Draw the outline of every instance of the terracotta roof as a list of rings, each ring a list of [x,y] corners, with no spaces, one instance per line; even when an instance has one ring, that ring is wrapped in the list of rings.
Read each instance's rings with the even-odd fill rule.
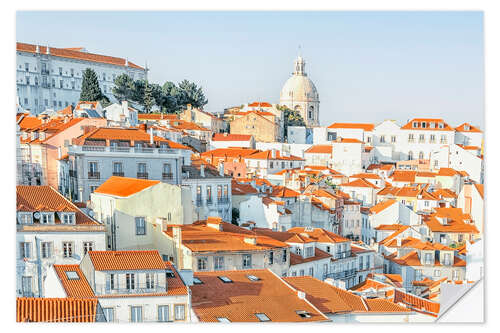
[[[313,228],[312,231],[304,227],[294,227],[288,230],[289,233],[294,233],[299,234],[303,236],[307,235],[311,239],[317,242],[324,243],[333,243],[346,242],[350,242],[350,240],[346,238],[327,230],[320,228]]]
[[[445,198],[457,198],[457,194],[453,191],[449,189],[447,189],[441,188],[443,189],[434,190],[436,191],[432,192],[432,195],[438,198],[441,196]]]
[[[348,177],[351,178],[355,178],[372,179],[381,179],[381,178],[378,174],[370,173],[357,173],[359,174],[355,174]]]
[[[253,194],[257,194],[259,193],[252,185],[248,184],[242,184],[238,183],[235,179],[231,179],[231,187],[232,195],[242,195]]]
[[[406,130],[421,130],[442,131],[453,131],[453,128],[451,127],[446,123],[445,123],[443,119],[436,119],[420,118],[417,118],[413,119],[399,129]],[[417,127],[413,127],[413,126],[414,121],[418,123]],[[439,128],[437,124],[443,124],[443,128]],[[426,124],[425,128],[421,127],[422,122]],[[435,124],[434,128],[431,128],[431,123]]]
[[[56,135],[73,126],[80,122],[85,118],[74,118],[67,120],[63,118],[56,118],[44,123],[40,124],[39,126],[23,130],[28,133],[28,137],[26,139],[20,138],[20,143],[28,143],[32,144],[37,143],[44,143]],[[38,135],[36,139],[32,140],[29,132],[38,132]],[[43,139],[40,138],[40,133],[45,133],[45,138]]]
[[[299,234],[285,231],[286,232],[278,231],[274,231],[268,228],[261,228],[255,227],[257,228],[251,229],[258,235],[262,235],[267,236],[282,242],[291,243],[308,243],[315,242],[316,240]]]
[[[156,114],[150,113],[139,113],[138,115],[138,119],[141,120],[176,120],[178,119],[178,115],[176,114],[168,114],[160,113]]]
[[[333,129],[341,128],[348,129],[361,129],[365,131],[373,131],[375,126],[374,124],[364,123],[334,123],[327,127]]]
[[[54,265],[54,269],[66,293],[66,297],[77,298],[94,298],[96,297],[85,276],[78,265]],[[69,279],[65,272],[74,272],[78,275],[78,279]]]
[[[474,185],[480,195],[483,200],[484,198],[484,184],[479,184],[475,183]]]
[[[290,252],[290,264],[291,266],[319,260],[330,258],[332,257],[331,255],[317,248],[315,248],[315,252],[314,256],[306,258],[303,257],[292,252]]]
[[[165,269],[165,264],[157,250],[150,251],[89,251],[88,254],[95,270],[100,271],[129,270],[161,270]]]
[[[22,131],[29,130],[37,127],[41,125],[42,124],[42,120],[32,116],[26,116],[19,122],[20,130]]]
[[[75,212],[76,225],[101,225],[96,221],[95,221],[86,215],[76,206],[53,188],[49,186],[34,186],[16,185],[17,211],[26,212],[36,212],[40,211],[49,212]],[[53,220],[57,224],[62,224],[56,213]]]
[[[438,174],[440,176],[451,176],[460,175],[460,173],[456,170],[452,168],[440,168]]]
[[[481,133],[482,131],[478,128],[469,124],[470,123],[464,123],[454,129],[458,132],[476,132]],[[468,126],[469,128],[467,129],[464,127]]]
[[[442,232],[461,233],[465,233],[478,234],[479,232],[475,225],[470,223],[466,222],[466,220],[470,220],[470,215],[463,213],[461,208],[455,208],[451,207],[449,208],[436,208],[435,212],[424,218],[424,222],[429,228],[431,232]],[[441,219],[446,219],[446,224],[440,222]]]
[[[390,178],[391,178],[393,182],[404,182],[415,183],[415,177],[417,173],[417,171],[405,170],[395,170],[391,176]]]
[[[436,317],[439,313],[440,308],[440,304],[411,294],[406,293],[396,289],[394,296],[394,303],[399,304],[397,303],[403,304],[409,307],[410,309]]]
[[[348,183],[340,184],[341,187],[364,187],[369,188],[378,189],[380,188],[374,185],[370,182],[365,180],[366,179],[359,178],[355,180]]]
[[[415,177],[428,177],[432,178],[436,176],[438,174],[433,172],[417,171],[417,174],[416,172]]]
[[[272,107],[272,105],[270,103],[266,102],[254,102],[252,103],[247,105],[250,107]]]
[[[122,197],[127,197],[142,191],[160,183],[160,181],[156,180],[148,180],[132,178],[125,177],[111,176],[102,184],[94,191],[95,193],[104,194]]]
[[[266,236],[257,235],[253,232],[235,225],[222,221],[218,224],[221,229],[220,231],[207,225],[207,220],[196,222],[192,224],[180,226],[182,234],[182,244],[193,252],[221,252],[244,251],[262,251],[266,250],[287,248],[290,246],[285,243]],[[173,236],[173,231],[170,225],[164,233],[172,238]],[[244,239],[255,239],[255,244]]]
[[[98,302],[97,299],[58,298],[16,298],[16,322],[96,322],[97,306]]]
[[[370,208],[370,212],[373,214],[376,214],[382,211],[396,203],[396,200],[392,199],[390,199],[388,200],[382,201],[375,205]]]
[[[272,197],[288,198],[295,197],[299,196],[301,194],[298,192],[283,186],[274,186],[270,195]]]
[[[296,290],[291,288],[282,280],[269,270],[241,270],[237,271],[197,272],[193,275],[203,283],[190,286],[192,293],[192,307],[201,322],[217,322],[219,318],[225,318],[231,322],[260,322],[255,314],[264,314],[272,322],[300,322],[325,321],[329,319],[305,300],[299,298]],[[300,316],[296,311],[305,311],[310,315],[306,317]],[[218,276],[225,276],[233,282],[225,283]],[[257,282],[250,280],[247,275],[252,275],[258,278]]]
[[[356,143],[363,144],[363,142],[357,139],[351,138],[339,138],[331,143]]]
[[[313,145],[304,152],[304,153],[317,154],[332,154],[332,145]]]
[[[127,67],[139,69],[143,70],[145,69],[129,61],[128,62],[128,66],[126,66],[126,59],[83,52],[72,49],[64,48],[59,48],[49,47],[51,56],[74,59],[78,60],[101,63],[109,64],[123,67]],[[36,53],[36,45],[29,44],[17,42],[16,47],[16,51],[21,52]],[[41,46],[40,44],[39,48],[40,54],[46,54],[47,50],[47,46]]]
[[[250,141],[253,135],[237,134],[219,133],[215,133],[212,137],[211,141]]]
[[[251,155],[244,157],[247,159],[263,159],[268,160],[272,159],[277,160],[292,160],[303,161],[305,160],[301,158],[293,155],[285,156],[283,156],[280,151],[276,150],[276,157],[274,158],[272,157],[272,153],[271,149],[266,151],[258,152]]]
[[[218,157],[216,158],[235,157],[242,157],[250,155],[261,151],[259,150],[247,148],[231,147],[229,148],[221,148],[207,151],[200,154],[201,157],[205,158]]]
[[[170,122],[170,126],[177,129],[186,130],[203,131],[207,132],[211,132],[211,130],[209,129],[192,122],[184,121],[185,120],[175,119],[177,120],[173,120]]]

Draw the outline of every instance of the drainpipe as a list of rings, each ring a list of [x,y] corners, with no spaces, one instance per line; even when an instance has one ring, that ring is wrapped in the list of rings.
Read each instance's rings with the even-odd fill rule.
[[[42,298],[42,274],[41,259],[39,241],[38,237],[35,236],[35,243],[37,260],[36,261],[37,272],[38,288],[38,297]]]

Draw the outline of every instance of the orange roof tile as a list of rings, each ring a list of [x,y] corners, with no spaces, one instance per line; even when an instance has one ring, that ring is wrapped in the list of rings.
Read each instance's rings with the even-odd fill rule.
[[[374,124],[364,123],[334,123],[327,127],[333,129],[339,128],[350,129],[362,129],[365,131],[373,131],[375,126]]]
[[[390,199],[388,200],[382,201],[375,205],[370,208],[370,213],[375,214],[376,214],[382,211],[396,203],[396,200],[392,199]]]
[[[433,213],[428,216],[424,217],[424,222],[429,228],[431,232],[439,232],[462,233],[478,234],[479,232],[475,225],[465,221],[470,219],[469,215],[463,213],[461,208],[455,208],[451,207],[449,208],[436,208],[434,213]],[[446,219],[446,224],[440,222],[441,219]]]
[[[350,242],[350,240],[346,238],[327,230],[320,228],[313,228],[311,232],[311,230],[304,227],[294,227],[288,230],[289,233],[294,233],[299,234],[303,236],[307,235],[307,237],[317,242],[328,243]]]
[[[259,193],[252,185],[248,184],[241,184],[236,181],[237,180],[232,179],[231,182],[231,187],[232,195],[242,195],[253,194],[257,194]]]
[[[482,131],[478,128],[469,124],[470,123],[464,123],[454,129],[458,132],[477,132],[481,133]],[[468,126],[468,129],[466,129],[466,126]]]
[[[370,182],[365,180],[366,179],[359,178],[355,180],[348,183],[340,184],[341,187],[362,187],[369,188],[378,189],[380,188],[374,185]]]
[[[417,173],[417,171],[405,170],[397,170],[395,171],[394,171],[390,178],[391,178],[393,182],[404,182],[415,183],[415,177]]]
[[[323,251],[315,247],[315,251],[314,256],[305,258],[292,252],[290,252],[290,264],[291,266],[305,263],[313,261],[321,260],[329,258],[333,257],[332,256],[326,252]]]
[[[475,183],[474,185],[480,195],[483,200],[484,198],[484,184],[479,184]]]
[[[305,160],[301,158],[293,155],[285,156],[283,156],[280,151],[277,150],[276,153],[275,158],[272,157],[272,153],[271,149],[266,151],[258,152],[251,155],[244,157],[247,159],[263,159],[268,160],[272,159],[277,160],[292,160],[303,161]]]
[[[296,197],[300,195],[300,193],[296,191],[283,186],[274,186],[270,195],[271,197],[275,197],[286,198]]]
[[[313,145],[304,152],[304,153],[317,154],[332,154],[332,145]]]
[[[80,269],[79,265],[54,265],[54,269],[66,293],[67,297],[76,298],[94,298],[96,297],[85,276]],[[78,279],[69,279],[65,272],[74,272],[78,275]]]
[[[42,124],[42,120],[35,117],[29,116],[25,116],[20,122],[19,124],[21,132],[22,131],[29,130],[37,127],[41,125]]]
[[[16,322],[96,322],[97,307],[98,303],[97,299],[56,298],[16,298]]]
[[[253,135],[237,134],[219,133],[215,133],[212,137],[211,141],[250,141]]]
[[[370,173],[357,173],[359,174],[355,174],[348,177],[351,178],[356,178],[373,179],[381,179],[381,178],[378,174]]]
[[[51,212],[75,212],[76,225],[101,225],[96,221],[95,221],[82,212],[79,208],[53,188],[49,186],[34,186],[18,185],[16,188],[16,197],[17,211],[26,212],[36,212],[40,211]],[[56,213],[54,222],[57,224],[61,224],[61,222]]]
[[[439,314],[440,307],[439,303],[428,300],[396,289],[394,296],[394,303],[398,304],[399,303],[403,304],[407,306],[411,309],[419,312],[428,314],[435,317]]]
[[[151,113],[139,113],[138,115],[138,119],[141,120],[176,120],[178,119],[178,115],[176,114],[169,114],[159,113],[155,114]]]
[[[272,107],[272,105],[270,103],[266,102],[254,102],[248,105],[250,107]]]
[[[328,321],[327,317],[320,312],[305,300],[299,298],[296,290],[290,287],[282,280],[269,270],[241,270],[237,271],[197,272],[193,275],[203,283],[191,285],[192,297],[192,307],[201,322],[217,322],[219,318],[225,318],[231,322],[260,322],[255,314],[264,314],[273,322],[297,322]],[[296,311],[306,311],[311,316],[307,317],[300,316]],[[233,282],[225,283],[218,276],[225,276]],[[247,275],[252,275],[258,278],[257,282],[250,280]]]
[[[161,270],[165,269],[165,264],[157,250],[153,250],[149,251],[89,251],[88,254],[95,270],[100,271],[127,270]]]
[[[78,51],[70,48],[58,48],[50,47],[50,55],[58,57],[67,58],[85,61],[110,64],[123,67],[126,67],[127,60],[123,58],[120,58]],[[16,47],[16,51],[21,52],[36,53],[36,45],[24,43],[17,42]],[[144,70],[145,69],[129,61],[128,62],[128,67]],[[47,50],[47,46],[39,46],[39,52],[42,54],[46,54]]]
[[[399,129],[406,130],[423,130],[444,131],[453,131],[453,128],[451,127],[441,119],[418,118],[417,118],[413,119]],[[418,123],[417,127],[413,127],[413,126],[414,121]],[[437,124],[443,124],[443,128],[439,128]],[[421,126],[422,123],[426,123],[425,128]],[[431,123],[435,124],[434,128],[431,127]]]
[[[440,168],[438,174],[440,176],[451,176],[460,175],[458,171],[452,168]]]
[[[132,178],[124,177],[112,176],[109,178],[95,190],[94,193],[104,194],[122,197],[127,197],[142,191],[160,183],[160,181],[156,180],[148,180]]]

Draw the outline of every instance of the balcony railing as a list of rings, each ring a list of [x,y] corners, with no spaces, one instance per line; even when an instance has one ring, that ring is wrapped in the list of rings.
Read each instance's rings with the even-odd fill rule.
[[[323,275],[323,279],[328,278],[336,279],[340,279],[349,278],[356,274],[356,270],[354,269],[350,269],[352,270],[348,270],[340,272],[328,273]]]
[[[110,286],[98,284],[96,286],[95,295],[103,295],[124,294],[128,295],[133,294],[140,294],[159,293],[163,293],[167,291],[168,287],[166,286],[160,286],[156,285],[151,288],[147,288],[146,285],[141,283],[140,285],[136,285],[134,289],[118,288],[110,289]]]
[[[173,178],[173,173],[162,173],[162,179],[165,180],[172,180]]]
[[[207,198],[206,204],[208,205],[212,205],[213,203],[213,199],[211,198]]]
[[[124,177],[124,172],[113,172],[112,175],[115,176]]]
[[[201,198],[197,198],[195,201],[196,206],[202,206],[203,202]]]
[[[220,197],[222,198],[218,198],[218,203],[223,204],[229,203],[229,198],[225,197]]]
[[[346,258],[351,256],[351,251],[345,251],[341,252],[338,252],[333,254],[334,259],[339,259]]]
[[[88,179],[100,179],[100,173],[98,172],[88,172]]]
[[[131,148],[129,147],[115,147],[111,146],[110,149],[111,152],[129,152]]]
[[[146,173],[144,172],[140,173],[142,172],[137,172],[137,178],[140,179],[148,179],[148,174],[146,171]]]
[[[92,152],[105,152],[120,153],[143,154],[166,154],[179,155],[182,151],[177,149],[161,148],[139,147],[129,147],[107,146],[93,146],[85,145],[83,146],[71,146],[69,150],[72,152],[83,152],[87,151]]]
[[[75,178],[77,177],[77,173],[76,170],[69,170],[69,176],[71,177],[75,177]]]
[[[105,151],[106,149],[106,147],[104,146],[82,146],[82,151]]]
[[[49,75],[49,70],[46,70],[42,69],[41,72],[42,75]]]

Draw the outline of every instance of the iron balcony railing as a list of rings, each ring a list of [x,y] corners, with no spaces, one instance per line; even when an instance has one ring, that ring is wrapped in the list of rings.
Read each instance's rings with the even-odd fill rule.
[[[351,251],[341,251],[343,252],[338,252],[333,254],[334,259],[338,259],[347,258],[351,256]]]
[[[148,173],[146,172],[137,172],[137,178],[140,179],[148,179]]]
[[[142,294],[159,293],[163,293],[167,292],[168,287],[167,285],[163,286],[155,285],[149,288],[143,283],[138,285],[136,284],[134,289],[123,287],[111,289],[109,285],[97,284],[95,292],[96,295],[114,295],[112,294],[121,295]]]
[[[100,179],[100,172],[88,172],[88,179]]]
[[[129,147],[107,146],[95,146],[86,145],[82,146],[71,146],[70,151],[76,152],[80,151],[103,152],[129,153],[133,154],[135,153],[158,154],[172,154],[176,155],[180,153],[180,150],[176,149],[164,148],[137,147]]]
[[[124,177],[124,172],[113,172],[112,175],[115,176]]]
[[[328,273],[323,275],[323,279],[328,278],[336,279],[340,279],[349,278],[356,274],[356,269],[353,269],[349,270],[345,270],[347,271]]]
[[[173,173],[162,173],[162,179],[165,180],[172,180],[173,178]]]

